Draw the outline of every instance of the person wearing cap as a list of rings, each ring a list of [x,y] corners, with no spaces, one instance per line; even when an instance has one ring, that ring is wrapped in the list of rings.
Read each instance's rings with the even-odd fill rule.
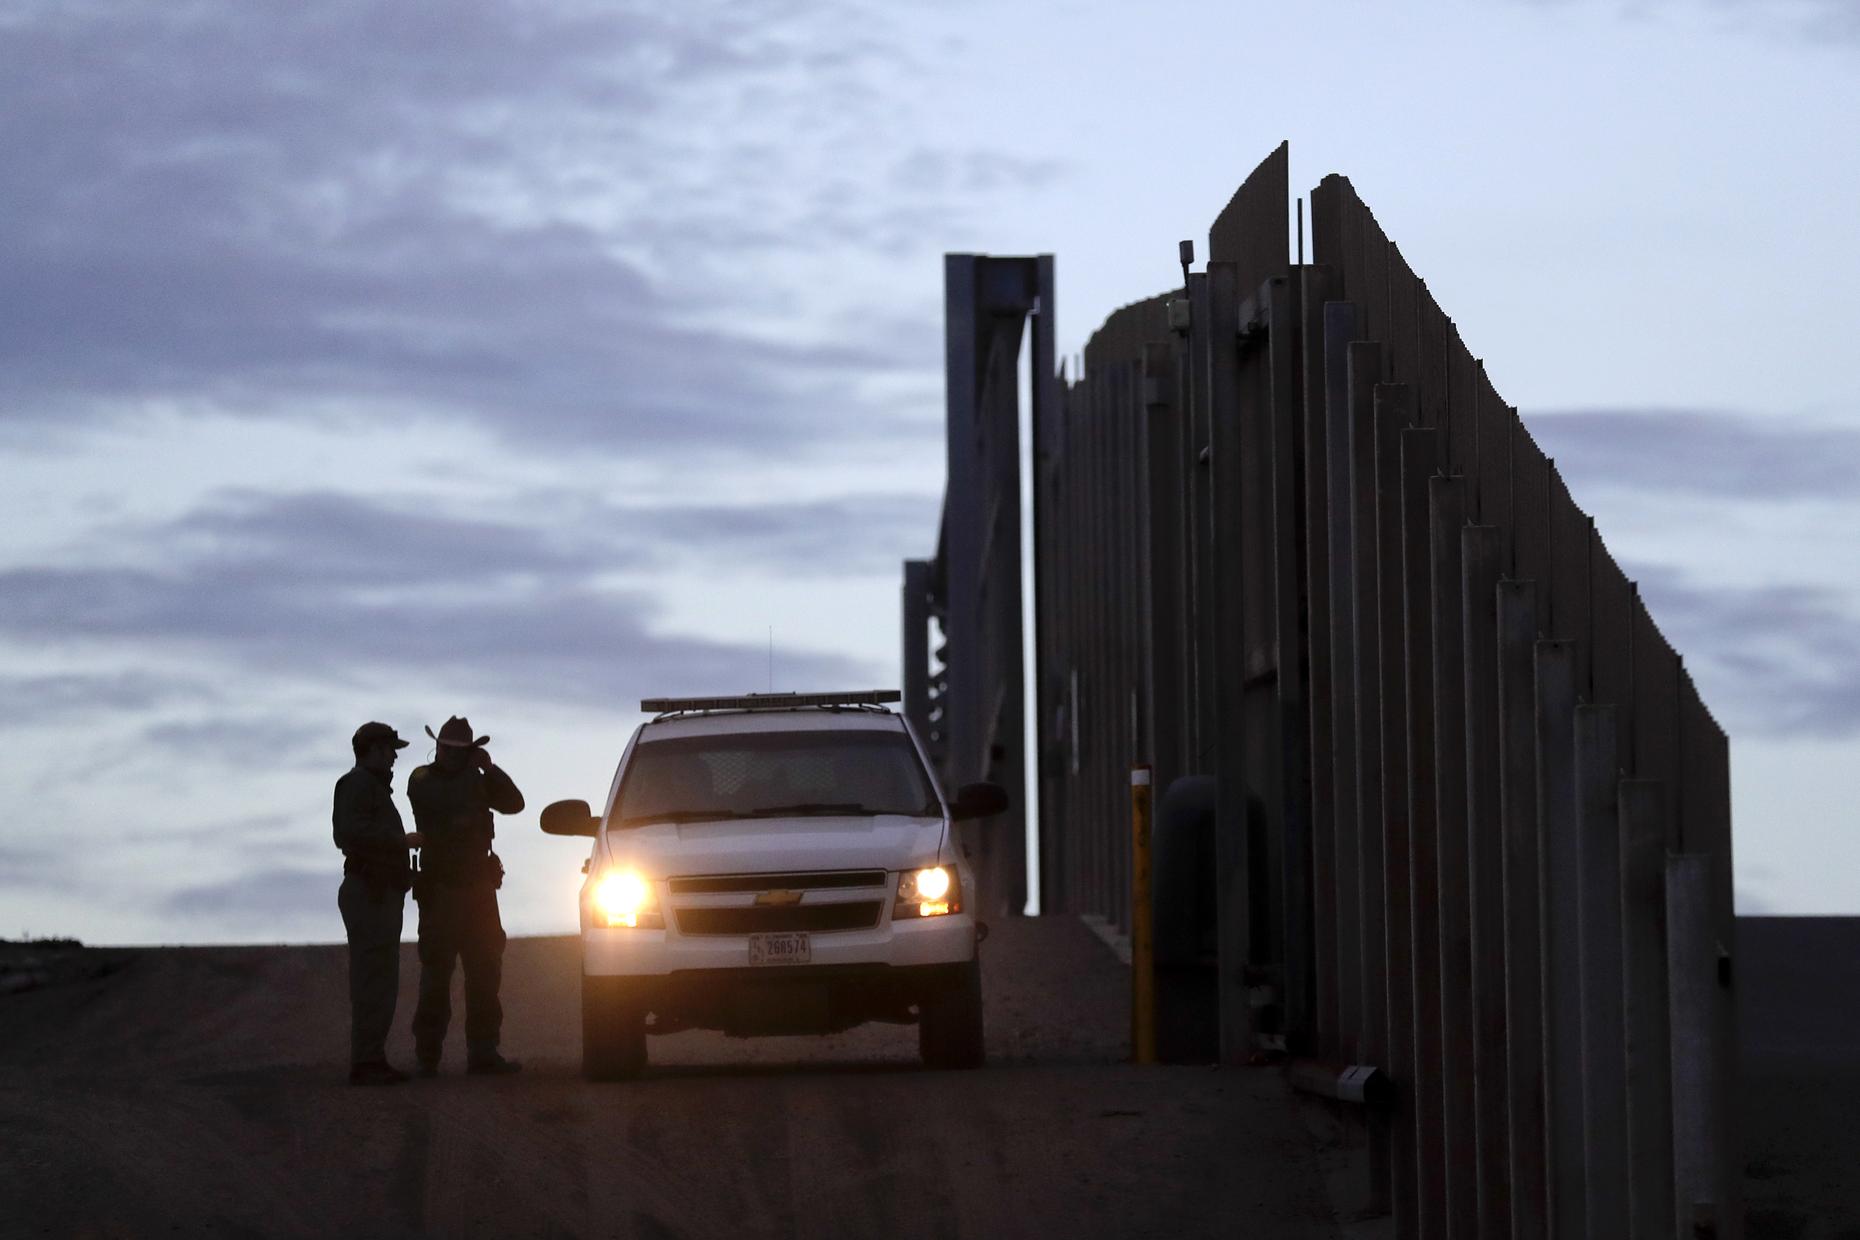
[[[501,964],[505,941],[496,894],[504,871],[491,847],[494,836],[493,811],[510,815],[522,811],[525,801],[511,778],[485,752],[489,736],[476,737],[467,719],[454,716],[437,731],[425,730],[436,742],[435,761],[412,771],[407,790],[418,830],[425,840],[415,898],[419,905],[420,988],[412,1031],[421,1075],[436,1075],[451,1015],[451,980],[455,962],[463,967],[467,1070],[475,1075],[517,1072],[522,1065],[499,1054]]]
[[[400,942],[404,912],[404,897],[412,882],[408,851],[423,843],[418,832],[405,832],[391,793],[393,764],[406,742],[386,723],[368,722],[351,737],[355,766],[338,780],[334,789],[333,830],[335,845],[344,853],[344,877],[337,897],[347,936],[351,1023],[351,1083],[361,1085],[396,1084],[408,1078],[387,1062],[385,1047],[398,995]]]

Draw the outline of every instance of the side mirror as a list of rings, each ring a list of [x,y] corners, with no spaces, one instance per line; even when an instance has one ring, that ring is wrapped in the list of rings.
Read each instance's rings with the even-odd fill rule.
[[[543,833],[561,836],[579,836],[594,837],[598,831],[599,819],[592,815],[589,804],[582,800],[562,800],[550,804],[542,811],[540,823]]]
[[[968,784],[961,788],[951,807],[951,818],[959,820],[989,817],[1004,811],[1009,807],[1009,799],[1005,789],[995,783],[979,782]]]

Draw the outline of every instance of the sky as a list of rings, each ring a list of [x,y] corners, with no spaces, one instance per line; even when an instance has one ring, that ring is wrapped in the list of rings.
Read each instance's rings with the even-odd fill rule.
[[[600,798],[645,695],[897,684],[899,560],[932,552],[942,484],[941,254],[1056,253],[1060,350],[1074,354],[1111,309],[1179,283],[1175,241],[1198,237],[1257,160],[1290,139],[1294,194],[1344,172],[1552,455],[1731,733],[1740,912],[1860,914],[1860,841],[1847,780],[1860,749],[1860,406],[1846,361],[1860,270],[1860,10],[1844,0],[1198,4],[803,3],[259,5],[230,0],[0,0],[0,793],[0,931],[120,943],[340,940],[328,805],[358,723],[382,718],[411,739],[396,783],[431,751],[421,729],[467,713],[534,807],[502,825],[505,924],[516,934],[571,930],[581,849],[535,831],[534,810],[559,797]]]

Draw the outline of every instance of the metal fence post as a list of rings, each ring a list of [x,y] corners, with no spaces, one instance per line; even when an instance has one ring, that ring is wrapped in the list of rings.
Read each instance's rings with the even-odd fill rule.
[[[1446,1235],[1471,1240],[1478,1235],[1478,1165],[1475,1108],[1475,1028],[1473,1004],[1472,902],[1467,803],[1466,657],[1463,556],[1468,486],[1464,476],[1435,477],[1430,484],[1431,595],[1434,618],[1432,659],[1435,726],[1434,761],[1438,772],[1434,827],[1438,899],[1433,966],[1438,983],[1431,1014],[1440,1064],[1442,1103],[1440,1144],[1445,1171]]]
[[[1311,811],[1313,1012],[1312,1046],[1306,1051],[1335,1062],[1338,1019],[1336,801],[1337,796],[1334,677],[1331,531],[1335,505],[1329,491],[1329,324],[1331,307],[1326,294],[1334,283],[1326,269],[1308,266],[1301,270],[1304,355],[1304,471],[1308,602],[1309,725]]]
[[[1541,640],[1537,645],[1538,814],[1543,926],[1543,1020],[1548,1130],[1551,1235],[1580,1240],[1585,1228],[1581,1022],[1580,927],[1576,896],[1578,883],[1575,734],[1577,650],[1573,640]]]
[[[1387,819],[1389,918],[1391,1073],[1409,1078],[1402,1091],[1412,1108],[1401,1129],[1401,1169],[1414,1183],[1396,1198],[1413,1212],[1405,1219],[1420,1235],[1444,1235],[1446,1216],[1446,1175],[1442,1135],[1444,1079],[1440,1040],[1439,878],[1437,824],[1436,702],[1433,671],[1437,642],[1432,593],[1432,519],[1429,493],[1441,460],[1438,430],[1412,427],[1401,432],[1401,519],[1396,531],[1401,546],[1402,658],[1406,689],[1400,764],[1389,771],[1395,803]],[[1403,385],[1386,390],[1413,393]]]
[[[1140,751],[1148,754],[1156,771],[1155,782],[1164,788],[1187,771],[1183,708],[1186,642],[1184,600],[1187,582],[1181,537],[1184,484],[1181,469],[1182,413],[1176,401],[1175,355],[1171,345],[1154,343],[1145,346],[1143,373],[1145,386],[1139,485],[1142,515],[1140,549],[1147,571],[1138,572],[1144,660],[1141,669],[1146,698],[1147,743]]]
[[[1628,1229],[1627,1136],[1621,850],[1618,810],[1620,773],[1616,708],[1612,705],[1577,706],[1575,719],[1580,980],[1582,1000],[1580,1015],[1586,1215],[1586,1236],[1626,1235]]]
[[[1282,885],[1279,961],[1283,964],[1283,1029],[1289,1046],[1307,1047],[1315,1013],[1313,932],[1312,769],[1309,729],[1309,582],[1306,557],[1306,515],[1303,507],[1304,461],[1304,366],[1299,282],[1276,274],[1260,290],[1268,309],[1267,371],[1271,428],[1273,543],[1273,636],[1278,672],[1276,687]]]
[[[1354,757],[1356,768],[1355,837],[1360,894],[1356,955],[1359,962],[1358,1061],[1384,1067],[1387,1059],[1384,861],[1382,827],[1382,733],[1383,715],[1380,631],[1377,442],[1374,391],[1382,372],[1380,345],[1360,340],[1349,345],[1349,438],[1353,536],[1355,724]],[[1371,1208],[1387,1209],[1391,1192],[1388,1133],[1384,1117],[1371,1117]]]
[[[1243,515],[1238,396],[1239,344],[1233,329],[1240,297],[1237,271],[1233,263],[1211,262],[1207,265],[1208,333],[1206,391],[1209,433],[1209,527],[1207,531],[1210,588],[1206,596],[1212,648],[1202,674],[1211,681],[1212,746],[1205,743],[1217,781],[1216,855],[1219,1040],[1221,1063],[1246,1064],[1254,1048],[1254,1019],[1247,992],[1246,969],[1252,952],[1253,880],[1249,851],[1251,790],[1245,775],[1245,651],[1241,640],[1244,596],[1239,535]]]
[[[1475,1172],[1478,1189],[1478,1236],[1504,1236],[1510,1227],[1505,928],[1497,589],[1507,552],[1504,530],[1490,524],[1462,528],[1465,740],[1471,996],[1474,1026],[1472,1074],[1475,1103]]]
[[[1672,1049],[1670,1036],[1666,909],[1666,863],[1669,827],[1665,814],[1667,798],[1655,780],[1622,780],[1618,787],[1622,857],[1623,978],[1630,1236],[1635,1240],[1671,1240],[1675,1237],[1673,1139]]]
[[[1548,1204],[1547,1198],[1542,970],[1539,879],[1535,681],[1535,646],[1538,635],[1535,582],[1505,580],[1497,586],[1498,615],[1505,912],[1506,995],[1510,1113],[1509,1126],[1512,1234],[1515,1240],[1539,1240],[1547,1234]]]
[[[1334,778],[1332,854],[1336,873],[1332,949],[1335,961],[1336,1022],[1330,1038],[1334,1052],[1343,1062],[1360,1062],[1362,967],[1359,926],[1362,887],[1358,838],[1356,659],[1357,644],[1351,394],[1348,354],[1357,333],[1355,307],[1347,302],[1332,302],[1325,307],[1325,398],[1327,487],[1331,502],[1329,536],[1332,696],[1331,732]]]

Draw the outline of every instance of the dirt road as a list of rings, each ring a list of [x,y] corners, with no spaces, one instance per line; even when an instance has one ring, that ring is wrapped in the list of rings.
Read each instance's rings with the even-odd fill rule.
[[[384,1090],[347,1087],[344,963],[340,947],[102,950],[70,954],[47,982],[0,1000],[0,1235],[118,1236],[187,1234],[702,1237],[1067,1237],[1330,1236],[1329,1215],[1304,1126],[1276,1071],[1124,1066],[1125,971],[1076,920],[999,923],[984,950],[990,1068],[974,1073],[927,1072],[916,1064],[914,1029],[873,1025],[830,1039],[733,1040],[697,1032],[652,1040],[653,1070],[643,1082],[593,1086],[578,1079],[577,952],[572,939],[513,940],[506,963],[506,1049],[529,1066],[515,1079],[465,1078],[456,1029],[443,1077]],[[407,1064],[415,966],[408,948],[392,1056]]]

